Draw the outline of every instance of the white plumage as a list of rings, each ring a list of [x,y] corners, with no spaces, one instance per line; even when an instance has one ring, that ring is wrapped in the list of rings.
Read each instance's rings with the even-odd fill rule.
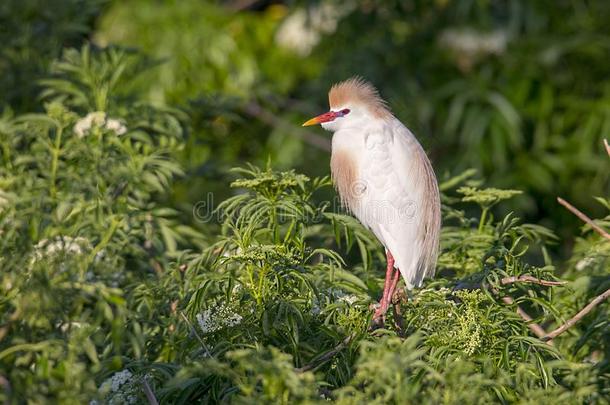
[[[304,125],[320,124],[326,129],[334,132],[332,143],[331,170],[334,183],[344,204],[358,218],[360,222],[371,230],[385,247],[388,254],[388,267],[381,305],[376,314],[376,318],[383,318],[398,282],[398,276],[389,276],[397,268],[409,289],[421,285],[423,279],[434,275],[441,221],[439,191],[433,169],[423,149],[414,136],[400,121],[393,116],[373,86],[358,77],[333,86],[329,94],[331,111],[308,121]]]

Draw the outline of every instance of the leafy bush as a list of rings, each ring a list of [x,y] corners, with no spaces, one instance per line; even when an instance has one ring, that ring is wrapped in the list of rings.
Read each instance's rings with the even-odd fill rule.
[[[106,0],[4,0],[0,6],[0,107],[9,106],[15,110],[23,112],[39,107],[35,101],[40,89],[36,82],[46,75],[51,62],[62,54],[62,47],[80,46],[93,30],[93,22]]]
[[[608,194],[609,171],[601,169],[607,160],[596,149],[608,130],[608,76],[606,71],[609,5],[603,0],[581,3],[538,1],[495,2],[461,1],[355,1],[345,4],[328,1],[265,5],[257,1],[249,10],[235,11],[236,4],[207,4],[194,0],[161,2],[113,3],[95,33],[100,42],[140,47],[154,56],[168,60],[161,71],[153,72],[155,85],[148,88],[153,99],[188,105],[193,119],[193,138],[189,146],[187,169],[205,175],[207,184],[188,178],[200,188],[222,177],[214,168],[233,166],[236,160],[262,163],[271,155],[279,168],[296,168],[320,175],[328,168],[328,153],[319,147],[318,137],[293,125],[326,109],[329,85],[359,73],[377,85],[397,116],[411,128],[430,151],[438,173],[476,168],[492,187],[524,189],[524,197],[505,203],[503,212],[518,210],[525,218],[551,226],[567,241],[577,220],[566,214],[554,201],[558,194],[600,216],[604,211],[587,196]]]
[[[17,402],[65,402],[142,403],[154,397],[162,403],[222,402],[317,403],[462,402],[603,403],[610,394],[607,301],[553,342],[545,342],[544,334],[560,325],[607,286],[608,241],[592,233],[580,239],[563,286],[545,247],[555,236],[539,225],[523,224],[512,214],[496,219],[489,208],[519,194],[513,190],[484,189],[471,170],[442,182],[444,223],[438,276],[396,304],[383,329],[370,331],[371,305],[381,293],[383,254],[375,238],[356,221],[318,198],[331,186],[328,177],[312,179],[300,173],[250,166],[236,170],[235,193],[216,208],[219,224],[207,224],[203,235],[176,219],[178,212],[166,203],[172,181],[183,173],[174,156],[185,144],[184,116],[178,112],[146,105],[119,83],[130,82],[141,59],[118,49],[67,51],[45,84],[45,114],[3,115],[0,125],[0,258],[3,270],[0,282],[0,399]]]

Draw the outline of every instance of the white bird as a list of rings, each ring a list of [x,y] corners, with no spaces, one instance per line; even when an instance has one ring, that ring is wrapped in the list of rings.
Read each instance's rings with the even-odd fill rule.
[[[370,229],[386,249],[387,265],[383,294],[373,319],[375,323],[383,322],[401,274],[408,289],[421,286],[423,279],[434,275],[438,250],[441,219],[440,196],[435,174],[427,155],[413,134],[392,114],[387,105],[373,86],[361,78],[355,77],[332,86],[329,92],[330,111],[307,121],[302,126],[320,124],[324,129],[334,132],[332,140],[331,170],[333,182],[345,207],[366,227]]]

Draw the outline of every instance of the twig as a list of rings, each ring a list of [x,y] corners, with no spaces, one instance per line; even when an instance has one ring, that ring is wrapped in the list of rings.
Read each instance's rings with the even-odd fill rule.
[[[150,405],[159,405],[159,403],[156,398],[146,378],[144,378],[142,384],[143,382],[143,389],[147,399]]]
[[[546,331],[539,325],[537,323],[533,322],[533,318],[528,314],[517,304],[517,313],[526,323],[528,327],[538,338],[542,338],[547,335]],[[501,299],[507,304],[511,306],[514,302],[511,296],[506,296]],[[547,344],[552,345],[550,340]]]
[[[566,322],[560,327],[552,331],[541,339],[545,341],[549,341],[553,339],[564,332],[575,324],[588,314],[591,310],[609,297],[610,297],[610,288],[603,293],[598,296],[594,299],[586,306],[572,318]]]
[[[356,334],[350,334],[332,350],[319,357],[310,363],[302,367],[294,369],[295,371],[300,373],[312,370],[316,368],[328,360],[332,358],[345,348],[354,338]]]
[[[539,279],[529,275],[522,275],[520,276],[512,276],[506,277],[500,280],[500,284],[505,285],[516,283],[531,283],[546,286],[557,286],[564,285],[566,281],[554,281]],[[516,312],[526,323],[528,327],[538,338],[542,338],[547,335],[546,331],[539,325],[533,321],[533,318],[518,305],[517,306]],[[503,302],[509,305],[515,304],[511,296],[505,296],[501,298]],[[468,288],[477,289],[486,287],[484,282]],[[494,295],[498,295],[500,291],[491,287],[491,291]],[[549,345],[552,345],[552,342],[548,342]]]
[[[603,141],[607,152],[610,158],[610,145],[606,139],[603,140],[605,141]]]
[[[557,197],[557,201],[566,208],[583,221],[592,227],[598,233],[605,238],[610,240],[610,234],[596,224],[586,215],[573,206],[565,200],[560,197]]]
[[[555,281],[540,279],[534,277],[529,275],[523,275],[519,276],[511,276],[505,277],[500,280],[500,285],[505,285],[517,283],[529,283],[536,284],[544,286],[559,286],[563,285],[567,283],[566,281]],[[468,289],[466,290],[485,289],[489,287],[485,281],[481,281],[483,282],[469,284],[467,283],[460,283],[453,289],[455,290]],[[494,294],[498,294],[499,293],[498,289],[491,289]]]
[[[272,113],[266,110],[259,104],[255,102],[250,102],[244,106],[243,110],[247,114],[258,119],[263,122],[271,126],[289,128],[293,127],[291,124],[278,117]],[[312,132],[299,129],[298,131],[293,129],[290,133],[300,138],[310,145],[330,153],[330,140],[327,138],[316,134]]]
[[[515,283],[523,282],[537,284],[545,286],[558,286],[563,285],[567,282],[563,281],[554,281],[538,279],[534,277],[527,275],[520,276],[516,276],[506,277],[501,280],[501,284],[504,285]]]
[[[203,340],[199,335],[184,313],[181,310],[180,314],[191,330],[192,333],[196,336],[206,353],[207,357],[212,357],[211,353],[207,347],[207,346]]]

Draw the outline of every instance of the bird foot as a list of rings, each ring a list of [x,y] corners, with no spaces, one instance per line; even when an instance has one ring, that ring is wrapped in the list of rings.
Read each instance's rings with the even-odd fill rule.
[[[371,305],[371,309],[376,309],[372,319],[370,330],[375,330],[384,326],[385,322],[385,315],[387,311],[388,307],[383,302]]]

